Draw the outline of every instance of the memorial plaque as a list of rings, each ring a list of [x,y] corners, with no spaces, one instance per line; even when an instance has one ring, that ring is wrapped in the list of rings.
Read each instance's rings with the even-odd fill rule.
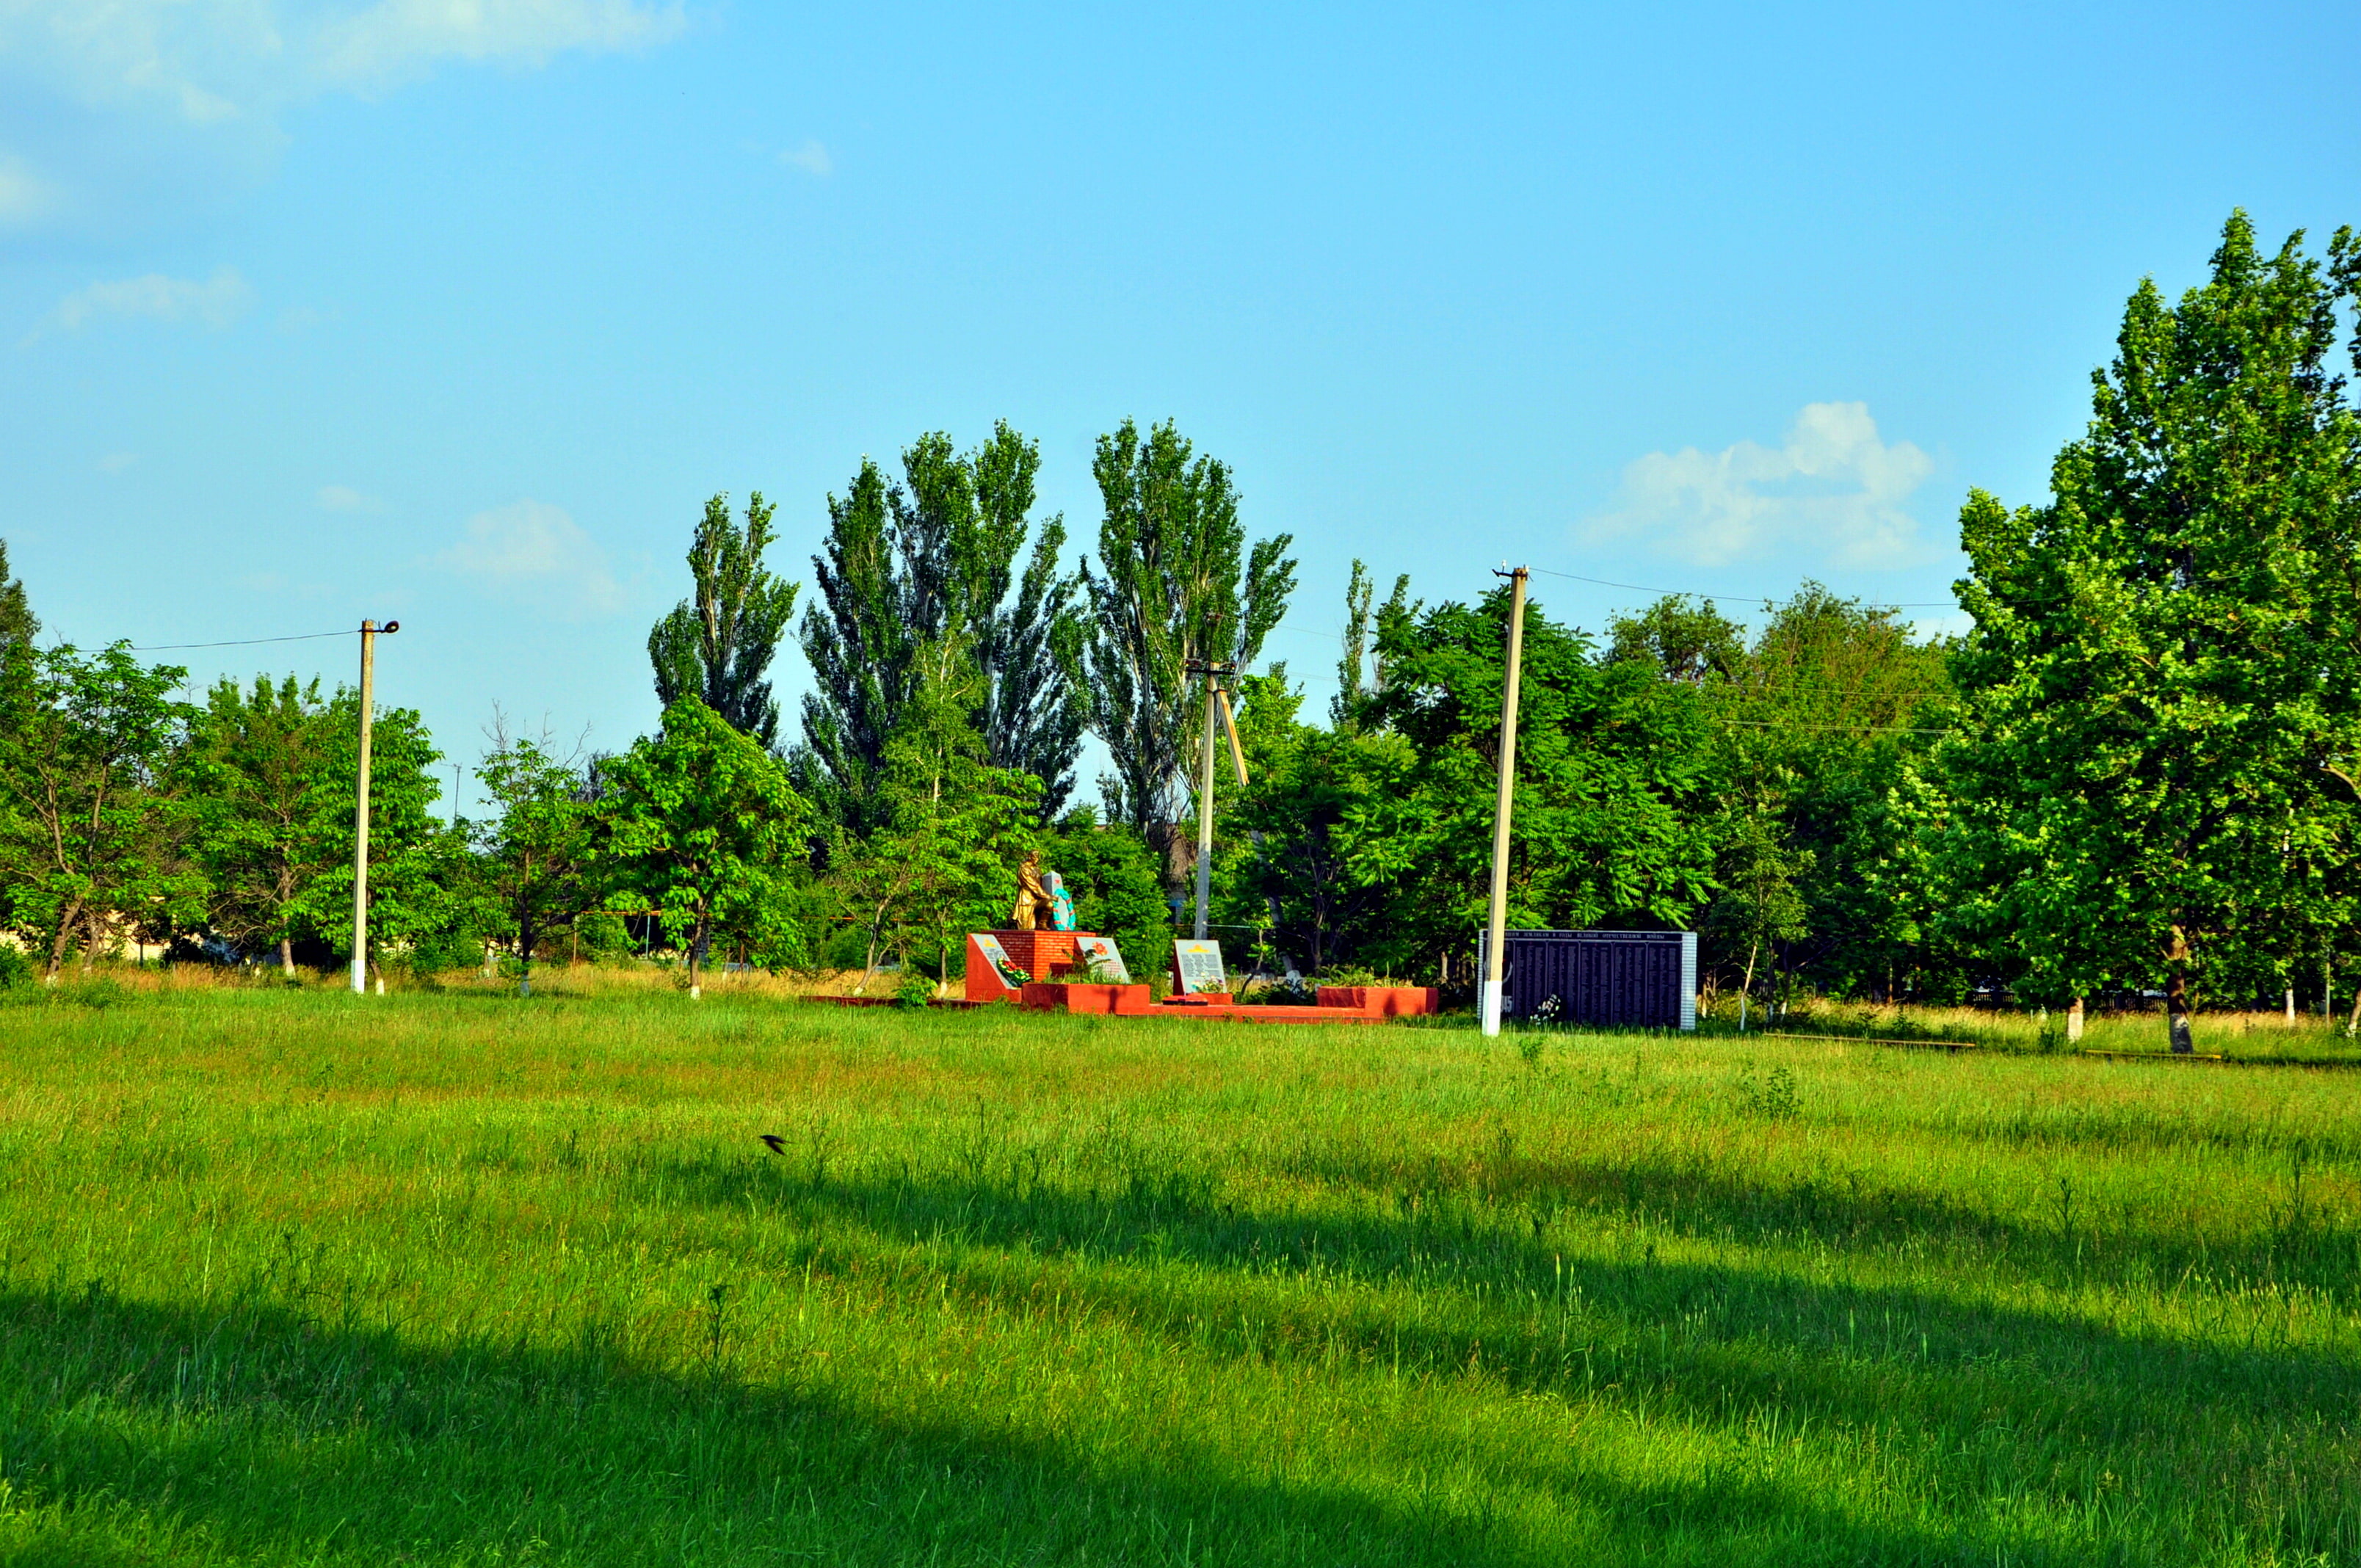
[[[1077,940],[1078,956],[1088,971],[1113,983],[1131,984],[1126,965],[1114,939],[1101,936],[1082,936]]]
[[[1016,967],[1003,945],[994,935],[984,933],[971,933],[970,940],[985,959],[1002,986],[1013,990],[1020,988],[1024,981],[1016,975]]]
[[[1588,930],[1510,930],[1506,937],[1503,1012],[1507,1016],[1598,1026],[1636,1026],[1693,1030],[1696,1026],[1697,936],[1694,932]]]
[[[1175,967],[1182,994],[1219,993],[1226,991],[1226,981],[1219,943],[1212,940],[1175,940]]]

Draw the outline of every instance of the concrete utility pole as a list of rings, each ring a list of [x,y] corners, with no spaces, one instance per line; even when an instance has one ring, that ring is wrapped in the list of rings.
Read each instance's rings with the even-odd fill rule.
[[[1235,672],[1236,664],[1191,661],[1184,666],[1190,674],[1203,674],[1207,681],[1199,795],[1195,911],[1192,934],[1197,940],[1206,939],[1209,932],[1211,865],[1213,839],[1213,797],[1216,754],[1216,704],[1220,699],[1219,679]]]
[[[1510,572],[1511,600],[1504,672],[1496,815],[1488,901],[1486,964],[1479,1002],[1482,1032],[1487,1037],[1499,1036],[1502,1006],[1508,862],[1515,773],[1515,740],[1521,674],[1522,626],[1529,570],[1521,565]]]
[[[379,630],[373,621],[366,620],[360,625],[361,649],[356,817],[356,856],[354,894],[354,929],[351,987],[356,994],[366,994],[368,960],[368,876],[370,808],[374,641]],[[389,621],[382,630],[387,635],[399,631],[399,621]]]

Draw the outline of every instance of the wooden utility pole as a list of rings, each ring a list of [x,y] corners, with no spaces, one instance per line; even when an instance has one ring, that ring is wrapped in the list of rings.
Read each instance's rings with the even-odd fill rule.
[[[1521,674],[1522,626],[1529,570],[1521,565],[1510,572],[1511,599],[1504,673],[1497,795],[1488,916],[1486,962],[1479,1001],[1482,1034],[1495,1037],[1499,1031],[1502,1003],[1508,863],[1515,773],[1515,740]]]
[[[366,994],[368,962],[368,880],[370,812],[374,641],[380,628],[367,619],[360,625],[361,649],[357,783],[353,950],[350,985],[355,994]],[[389,621],[381,630],[390,635],[399,630],[399,621]]]

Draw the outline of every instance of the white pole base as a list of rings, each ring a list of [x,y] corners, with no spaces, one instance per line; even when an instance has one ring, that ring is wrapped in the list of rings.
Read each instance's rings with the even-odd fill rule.
[[[1496,1037],[1500,1032],[1502,989],[1501,983],[1488,981],[1480,981],[1480,1012],[1482,1034],[1487,1037]]]

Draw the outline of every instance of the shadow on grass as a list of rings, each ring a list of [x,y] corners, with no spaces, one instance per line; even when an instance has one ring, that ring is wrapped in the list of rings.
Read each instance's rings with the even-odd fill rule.
[[[96,1289],[0,1294],[0,1559],[51,1563],[178,1561],[429,1563],[1044,1562],[1511,1564],[1555,1561],[1767,1563],[1944,1562],[1972,1542],[1871,1526],[1759,1480],[1639,1486],[1563,1462],[1535,1461],[1507,1480],[1563,1503],[1542,1527],[1510,1497],[1428,1490],[1418,1475],[1367,1491],[1270,1476],[1259,1459],[1230,1451],[1136,1457],[1159,1446],[1090,1454],[947,1408],[923,1420],[885,1419],[817,1383],[777,1388],[651,1373],[597,1342],[555,1352],[489,1345],[423,1351],[386,1332],[336,1326],[274,1303],[240,1303],[225,1313],[127,1302]]]
[[[1552,1394],[1732,1428],[1749,1413],[1773,1410],[1861,1433],[1886,1431],[1927,1458],[1927,1482],[1965,1502],[2017,1492],[2054,1497],[2136,1476],[2119,1501],[2149,1528],[2178,1519],[2214,1540],[2282,1537],[2290,1550],[2350,1553],[2361,1547],[2361,1491],[2350,1468],[2361,1364],[2274,1338],[2270,1299],[2257,1301],[2255,1321],[2198,1343],[1915,1287],[1817,1280],[1740,1266],[1667,1262],[1637,1243],[1625,1261],[1565,1256],[1520,1213],[1456,1210],[1290,1217],[1239,1212],[1205,1182],[1135,1180],[1115,1194],[994,1186],[950,1176],[809,1180],[778,1161],[671,1166],[667,1181],[714,1205],[770,1204],[807,1223],[821,1266],[831,1245],[866,1279],[905,1271],[912,1296],[942,1288],[1023,1311],[1053,1288],[1068,1306],[1179,1345],[1246,1358],[1389,1365],[1431,1377],[1480,1371],[1517,1393]]]

